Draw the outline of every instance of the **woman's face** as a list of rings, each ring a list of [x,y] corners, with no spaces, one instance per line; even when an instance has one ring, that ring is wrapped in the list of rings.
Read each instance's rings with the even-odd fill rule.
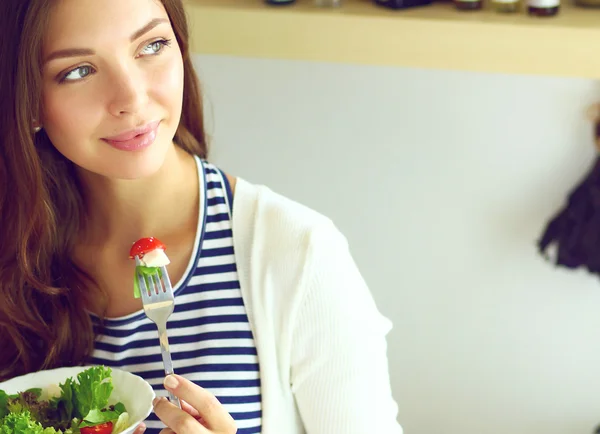
[[[55,147],[67,158],[85,170],[111,178],[136,179],[150,175],[160,168],[167,153],[173,149],[173,138],[180,121],[183,95],[183,63],[181,54],[167,14],[161,2],[156,0],[59,0],[52,10],[43,50],[43,110],[41,124]]]

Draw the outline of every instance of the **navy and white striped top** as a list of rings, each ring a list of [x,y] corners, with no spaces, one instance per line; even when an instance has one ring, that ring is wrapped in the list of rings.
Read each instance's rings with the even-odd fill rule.
[[[234,255],[231,214],[233,197],[225,175],[212,164],[197,159],[200,179],[200,218],[194,246],[194,253],[183,278],[174,287],[176,299],[174,312],[168,322],[169,341],[175,372],[200,385],[215,394],[236,421],[239,434],[260,433],[262,416],[259,368],[256,348],[241,294]],[[140,311],[124,317],[106,319],[103,328],[97,328],[97,340],[91,363],[115,367],[140,375],[152,385],[157,395],[167,396],[163,387],[164,371],[156,326]],[[157,434],[165,425],[152,413],[146,422],[148,434]]]

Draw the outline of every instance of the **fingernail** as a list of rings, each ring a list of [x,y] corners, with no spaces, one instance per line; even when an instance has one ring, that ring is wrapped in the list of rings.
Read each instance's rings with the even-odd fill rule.
[[[179,383],[177,379],[172,375],[168,375],[165,379],[164,382],[164,386],[169,389],[175,389],[178,385]]]
[[[154,407],[164,398],[160,397],[156,397],[153,401],[152,403]]]

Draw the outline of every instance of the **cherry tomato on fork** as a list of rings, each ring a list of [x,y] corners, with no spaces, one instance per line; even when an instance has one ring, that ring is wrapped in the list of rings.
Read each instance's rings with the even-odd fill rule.
[[[147,238],[143,238],[135,242],[131,248],[129,254],[131,259],[134,259],[136,255],[142,258],[147,253],[154,250],[158,249],[165,250],[166,246],[159,240],[153,237],[149,237]]]

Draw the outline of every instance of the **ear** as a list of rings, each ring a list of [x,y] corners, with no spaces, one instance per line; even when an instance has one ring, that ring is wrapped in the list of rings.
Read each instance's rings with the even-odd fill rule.
[[[42,127],[41,123],[37,121],[34,118],[32,127],[34,132],[35,133],[39,133],[37,132],[41,131]]]

